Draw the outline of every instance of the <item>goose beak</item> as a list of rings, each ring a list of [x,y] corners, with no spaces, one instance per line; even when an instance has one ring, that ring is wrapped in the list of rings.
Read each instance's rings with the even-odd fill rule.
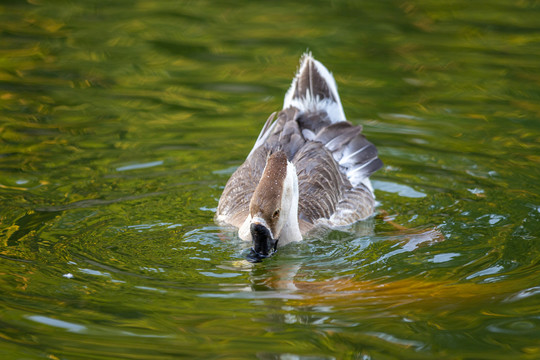
[[[278,239],[273,239],[269,229],[263,225],[259,223],[252,223],[250,227],[250,231],[252,236],[253,244],[250,253],[247,258],[249,262],[261,262],[265,258],[269,257],[276,251]]]

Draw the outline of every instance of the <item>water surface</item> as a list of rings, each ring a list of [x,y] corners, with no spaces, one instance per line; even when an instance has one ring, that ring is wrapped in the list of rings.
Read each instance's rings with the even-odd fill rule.
[[[305,2],[149,1],[34,1],[3,1],[0,11],[0,357],[10,359],[169,359],[173,358],[350,359],[540,359],[540,51],[540,3],[533,1],[492,1],[484,5],[468,1],[319,1]],[[248,154],[268,114],[279,109],[301,55],[307,48],[334,73],[348,120],[364,126],[364,132],[378,148],[385,165],[373,178],[380,215],[349,229],[317,235],[279,251],[274,257],[256,266],[244,263],[247,248],[230,229],[219,228],[213,221],[218,198],[229,176]]]

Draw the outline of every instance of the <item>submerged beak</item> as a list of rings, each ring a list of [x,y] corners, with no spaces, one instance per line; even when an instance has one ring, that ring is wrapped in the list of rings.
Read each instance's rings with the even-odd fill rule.
[[[247,258],[249,262],[261,262],[265,258],[269,257],[276,251],[277,245],[278,240],[272,238],[271,234],[268,228],[263,225],[259,223],[252,223],[250,227],[250,231],[252,236],[253,246]]]

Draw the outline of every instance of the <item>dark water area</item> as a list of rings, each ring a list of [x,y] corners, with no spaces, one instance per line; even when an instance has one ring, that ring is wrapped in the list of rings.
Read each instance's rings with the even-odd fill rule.
[[[361,1],[263,2],[195,1],[3,1],[0,5],[0,359],[254,359],[540,359],[540,3],[536,1]],[[385,166],[372,177],[378,204],[378,216],[347,229],[318,234],[283,249],[259,265],[244,262],[249,247],[234,232],[217,226],[213,219],[219,196],[229,176],[244,161],[269,114],[280,109],[302,53],[308,49],[334,73],[348,120],[364,126],[364,133],[377,147]]]

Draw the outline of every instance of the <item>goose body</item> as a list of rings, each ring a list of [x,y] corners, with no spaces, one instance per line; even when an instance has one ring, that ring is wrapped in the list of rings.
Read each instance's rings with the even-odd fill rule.
[[[240,239],[253,242],[252,252],[264,257],[269,255],[278,247],[294,241],[300,241],[306,233],[319,226],[334,227],[349,225],[372,215],[375,207],[374,193],[368,176],[383,166],[375,147],[361,133],[362,127],[353,125],[346,120],[334,78],[323,65],[309,54],[303,54],[299,69],[285,97],[283,109],[277,114],[272,114],[266,122],[245,162],[236,170],[227,183],[218,204],[216,220],[239,228]]]

